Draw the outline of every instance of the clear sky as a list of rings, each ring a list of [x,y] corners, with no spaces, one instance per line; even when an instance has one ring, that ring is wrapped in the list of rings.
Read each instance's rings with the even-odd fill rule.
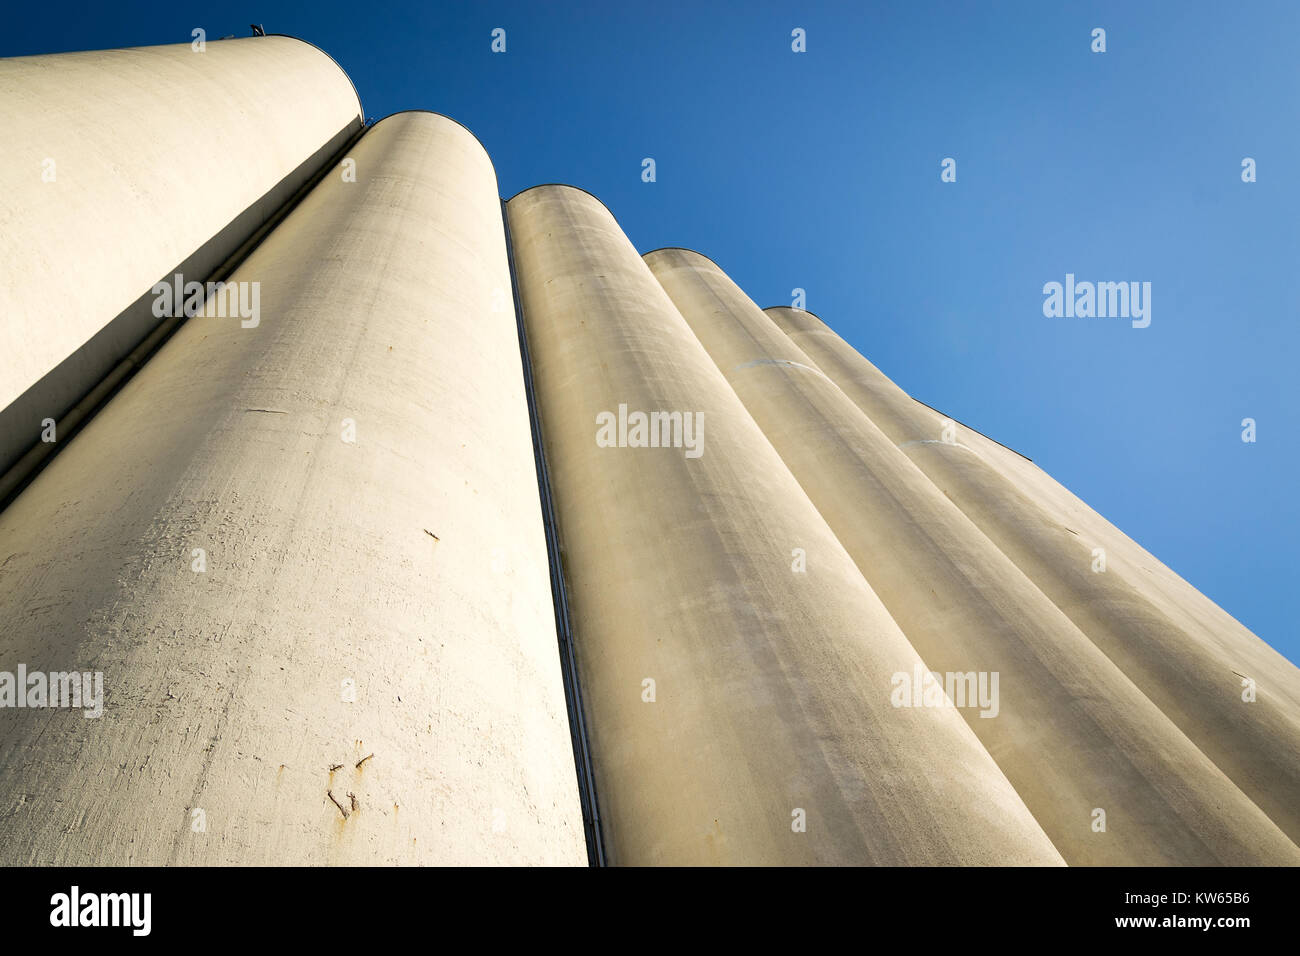
[[[1293,661],[1300,660],[1300,638],[1289,606],[1297,591],[1298,341],[1300,183],[1285,165],[1300,155],[1300,3],[1094,2],[592,3],[529,0],[517,3],[93,3],[69,4],[20,4],[7,11],[0,56],[189,41],[192,28],[246,37],[251,21],[310,40],[335,57],[356,83],[369,117],[421,107],[454,116],[478,135],[493,157],[504,196],[545,181],[579,184],[605,201],[641,252],[669,244],[698,249],[717,261],[761,306],[789,304],[794,287],[806,289],[806,304],[911,394],[1028,456]],[[1043,286],[1068,274],[1081,280],[1151,282],[1151,325],[1138,330],[1122,318],[1045,318]],[[941,160],[957,161],[957,182],[940,182]],[[506,53],[491,53],[491,30],[506,29]],[[656,183],[640,179],[645,156],[656,159]],[[806,53],[790,50],[795,27],[806,30]],[[1256,160],[1257,182],[1242,182],[1244,157]],[[1256,419],[1257,442],[1242,442],[1244,418]],[[1106,53],[1091,52],[1096,27],[1106,30]]]

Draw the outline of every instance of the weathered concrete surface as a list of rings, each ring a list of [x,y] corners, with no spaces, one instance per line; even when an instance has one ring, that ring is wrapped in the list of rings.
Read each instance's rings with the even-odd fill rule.
[[[912,399],[811,313],[780,307],[765,311],[791,339],[1054,603],[1256,804],[1294,841],[1300,840],[1300,670],[1029,461],[972,430],[957,425],[949,443],[943,440],[946,417]],[[1243,701],[1243,681],[1247,677],[1256,681],[1257,700]],[[1105,549],[1105,572],[1093,571],[1095,548]]]
[[[1094,865],[1300,863],[1300,850],[1203,755],[1073,624],[710,259],[689,250],[663,249],[646,255],[646,263],[923,659],[937,672],[1000,675],[996,701],[963,701],[963,714],[1068,863]],[[1093,830],[1096,808],[1106,811],[1106,832]]]
[[[1061,859],[965,723],[952,709],[896,709],[890,704],[891,676],[922,663],[608,212],[594,197],[568,186],[544,186],[525,191],[507,203],[516,266],[560,531],[598,790],[611,861],[629,864],[995,864],[1059,864]],[[635,410],[703,414],[702,455],[690,458],[683,447],[598,447],[597,415]],[[794,573],[792,550],[803,549],[813,573]],[[793,829],[800,809],[806,814],[806,833]]]
[[[177,272],[200,282],[310,177],[321,169],[362,123],[361,106],[350,80],[328,56],[306,42],[284,36],[209,42],[201,53],[186,44],[0,59],[0,112],[6,119],[0,146],[0,325],[0,474],[41,434],[43,418],[57,419],[160,321],[152,312],[151,286]]]
[[[102,670],[107,704],[97,721],[66,710],[0,709],[0,864],[193,864],[586,863],[560,670],[497,185],[490,161],[472,135],[443,116],[405,112],[378,123],[355,148],[356,183],[333,171],[231,277],[261,283],[261,322],[243,329],[238,319],[193,317],[0,517],[0,670]],[[206,551],[206,572],[193,571],[195,548]],[[355,681],[355,703],[342,699],[348,679]],[[207,832],[193,832],[201,809]]]

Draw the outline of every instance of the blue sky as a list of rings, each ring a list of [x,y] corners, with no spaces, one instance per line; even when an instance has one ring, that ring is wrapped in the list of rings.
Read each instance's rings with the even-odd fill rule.
[[[1300,660],[1300,641],[1289,604],[1299,584],[1294,549],[1300,389],[1296,388],[1300,186],[1285,165],[1300,153],[1300,3],[884,3],[420,3],[92,4],[23,5],[8,12],[0,56],[188,41],[192,28],[245,37],[250,21],[311,40],[335,57],[356,83],[369,117],[413,107],[445,112],[474,130],[493,156],[504,196],[543,181],[579,184],[606,201],[640,251],[677,244],[708,253],[762,306],[789,304],[793,287],[807,289],[807,305],[914,396],[1027,455],[1292,660]],[[1125,319],[1044,318],[1042,286],[1069,272],[1082,279],[1152,283],[1152,325],[1134,330]],[[957,159],[957,183],[939,181],[944,157]],[[507,53],[489,51],[494,27],[507,30]],[[1258,182],[1241,182],[1242,157],[1257,161]],[[1255,418],[1259,440],[1243,444],[1241,420]],[[657,182],[641,182],[642,158],[656,159]],[[807,31],[807,53],[790,51],[795,26]],[[1094,27],[1106,29],[1107,52],[1090,52]]]

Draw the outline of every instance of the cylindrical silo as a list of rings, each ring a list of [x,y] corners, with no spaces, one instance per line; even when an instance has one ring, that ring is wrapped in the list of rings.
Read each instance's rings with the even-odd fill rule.
[[[891,703],[892,677],[923,665],[602,203],[575,187],[547,186],[527,190],[507,203],[515,264],[556,511],[607,851],[615,864],[1060,863],[1060,857],[970,730],[952,710],[895,708]]]
[[[916,649],[935,672],[964,676],[951,682],[962,712],[1068,863],[1110,865],[1300,863],[1300,851],[1029,581],[710,259],[689,250],[662,249],[646,255],[647,263],[702,344]],[[1098,829],[1096,810],[1105,811],[1106,827]]]
[[[6,127],[0,142],[0,316],[0,476],[32,445],[41,442],[45,419],[57,420],[161,321],[152,310],[152,286],[177,274],[200,282],[337,153],[362,126],[362,109],[352,83],[330,57],[305,41],[273,36],[0,59],[0,108]]]
[[[242,296],[259,283],[260,316],[193,317],[0,516],[0,668],[102,673],[104,712],[94,720],[65,709],[0,709],[0,863],[201,864],[585,863],[584,835],[562,683],[502,217],[493,165],[473,135],[435,113],[401,113],[376,124],[355,147],[355,181],[341,168],[329,174],[230,277]]]
[[[1289,662],[1027,460],[911,398],[810,312],[781,307],[765,310],[772,319],[945,494],[1257,805],[1295,841],[1300,840],[1300,672]]]

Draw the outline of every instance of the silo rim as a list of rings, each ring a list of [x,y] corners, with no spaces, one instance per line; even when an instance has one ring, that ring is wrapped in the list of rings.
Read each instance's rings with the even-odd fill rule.
[[[648,251],[642,255],[643,260],[656,253],[668,251],[681,251],[691,253],[704,259],[717,268],[726,275],[725,271],[717,262],[707,255],[694,249],[688,247],[672,246],[664,246]]]
[[[419,108],[410,108],[392,112],[382,117],[373,124],[372,129],[387,119],[404,114],[413,113],[421,113],[436,116],[446,120],[459,127],[471,136],[480,147],[488,160],[495,177],[497,173],[490,153],[479,137],[466,125],[453,117],[437,111]]]
[[[804,309],[796,309],[792,306],[784,305],[779,305],[777,306],[766,307],[761,310],[765,312],[777,309],[786,309],[790,311],[803,312],[812,315],[820,321],[829,326],[820,316],[810,310]]]
[[[357,101],[358,115],[364,126],[365,120],[365,110],[359,92],[352,78],[335,58],[319,46],[301,37],[289,34],[279,33],[266,34],[266,35],[291,39],[303,43],[312,47],[328,59],[348,81],[352,87]]]
[[[617,218],[605,202],[588,190],[569,183],[551,182],[549,183],[539,183],[521,190],[517,192],[506,200],[507,204],[527,192],[548,187],[565,187],[585,194],[593,199],[603,207],[617,223]]]

